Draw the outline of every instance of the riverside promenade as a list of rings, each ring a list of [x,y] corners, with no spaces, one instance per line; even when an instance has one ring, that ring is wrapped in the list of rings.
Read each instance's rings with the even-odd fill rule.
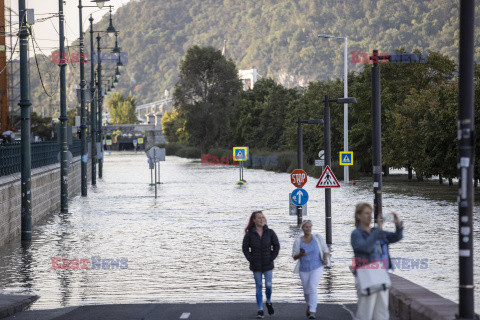
[[[150,319],[168,320],[178,319],[213,320],[218,319],[231,320],[256,319],[256,308],[255,303],[187,303],[177,304],[173,303],[163,304],[154,303],[148,304],[125,304],[93,305],[44,310],[20,311],[27,308],[36,300],[37,296],[0,295],[0,318],[22,320],[50,320],[113,319],[117,320]],[[458,310],[458,304],[442,297],[412,282],[391,273],[392,285],[390,292],[390,320],[428,320],[453,320]],[[356,304],[320,303],[317,310],[317,319],[353,319],[356,309]],[[305,304],[297,303],[274,303],[275,315],[266,314],[265,319],[291,320],[296,319],[305,319]]]

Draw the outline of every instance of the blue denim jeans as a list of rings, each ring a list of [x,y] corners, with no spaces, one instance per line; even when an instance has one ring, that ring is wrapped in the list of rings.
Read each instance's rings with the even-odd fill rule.
[[[255,281],[256,287],[256,298],[258,309],[259,310],[263,310],[262,286],[262,274],[264,275],[265,283],[265,293],[267,301],[269,304],[271,302],[272,286],[272,280],[273,270],[271,270],[264,272],[258,271],[254,271],[253,273]]]

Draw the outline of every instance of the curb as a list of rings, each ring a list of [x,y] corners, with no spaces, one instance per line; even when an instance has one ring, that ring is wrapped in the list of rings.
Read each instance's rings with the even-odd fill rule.
[[[0,294],[0,318],[4,318],[24,310],[37,300],[40,298],[36,295],[20,295]]]

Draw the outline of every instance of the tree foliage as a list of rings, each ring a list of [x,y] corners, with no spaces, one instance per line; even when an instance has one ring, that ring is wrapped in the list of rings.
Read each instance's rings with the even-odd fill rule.
[[[204,154],[210,147],[224,143],[228,135],[229,127],[229,113],[235,96],[241,89],[242,83],[238,76],[238,71],[234,63],[223,56],[220,51],[212,47],[204,47],[192,46],[187,52],[180,65],[180,75],[174,91],[175,105],[181,118],[185,120],[185,127],[189,134],[189,143],[200,145]]]
[[[134,124],[137,120],[135,112],[136,104],[136,100],[131,93],[127,96],[124,96],[123,93],[119,93],[115,92],[111,97],[107,99],[107,103],[108,109],[110,113],[111,119],[111,124]]]

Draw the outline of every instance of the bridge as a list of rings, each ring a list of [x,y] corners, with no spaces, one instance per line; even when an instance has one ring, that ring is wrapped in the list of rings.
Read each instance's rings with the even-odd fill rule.
[[[156,101],[146,104],[141,105],[136,107],[136,114],[138,119],[144,119],[147,123],[147,115],[151,114],[156,115],[161,114],[160,119],[166,111],[173,111],[173,105],[174,99],[169,97]]]

